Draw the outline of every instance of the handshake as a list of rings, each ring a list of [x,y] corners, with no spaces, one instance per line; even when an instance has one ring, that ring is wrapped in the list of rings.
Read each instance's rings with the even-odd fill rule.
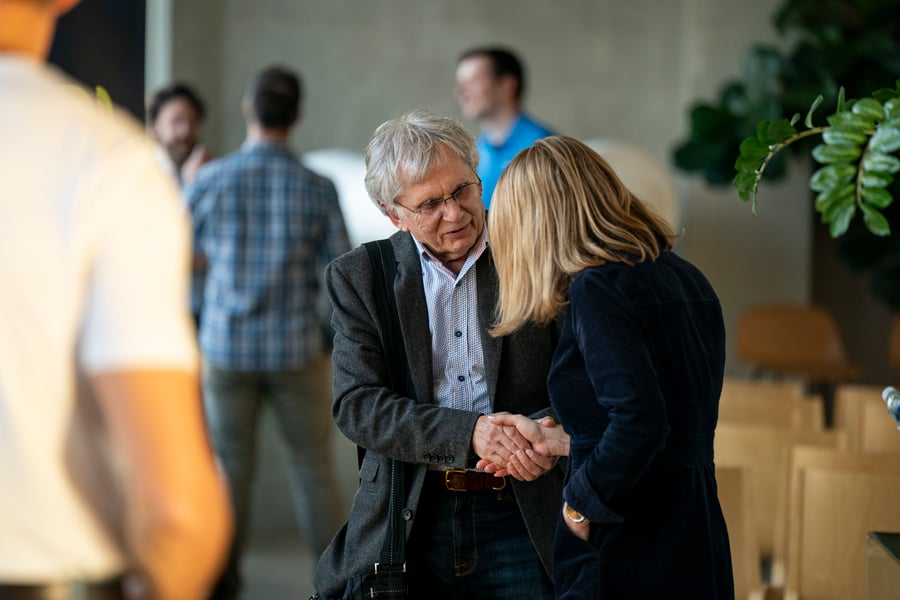
[[[560,425],[548,416],[535,420],[523,415],[504,413],[485,415],[479,418],[476,424],[472,442],[474,450],[480,458],[476,467],[499,477],[510,476],[523,481],[532,481],[555,466],[560,456],[569,456],[569,437]]]

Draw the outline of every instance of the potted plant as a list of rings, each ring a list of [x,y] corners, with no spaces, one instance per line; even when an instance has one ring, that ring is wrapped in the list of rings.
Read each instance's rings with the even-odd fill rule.
[[[690,110],[691,127],[688,138],[674,149],[674,164],[684,171],[701,173],[711,185],[735,184],[742,198],[752,201],[755,210],[756,189],[761,178],[776,179],[785,176],[788,152],[822,161],[810,182],[813,200],[832,236],[841,238],[838,251],[844,262],[853,268],[870,270],[874,294],[894,310],[900,310],[900,241],[887,233],[900,229],[900,211],[893,201],[900,191],[894,176],[900,163],[894,163],[900,129],[900,87],[893,83],[900,75],[900,4],[895,0],[786,0],[772,20],[779,33],[796,41],[787,52],[771,47],[754,47],[747,56],[744,79],[725,83],[716,102],[700,102]],[[806,115],[802,126],[797,125],[802,114]]]

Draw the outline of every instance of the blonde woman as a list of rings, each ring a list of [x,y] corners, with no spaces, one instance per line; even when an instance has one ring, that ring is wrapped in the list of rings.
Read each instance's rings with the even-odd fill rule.
[[[551,400],[563,428],[517,415],[491,417],[498,424],[517,427],[532,443],[534,450],[521,451],[505,465],[494,465],[489,470],[526,476],[536,452],[569,455],[568,470],[554,548],[554,580],[557,598],[690,598],[694,600],[734,598],[728,535],[718,500],[713,459],[713,440],[724,368],[725,336],[721,307],[713,288],[700,271],[671,251],[675,236],[668,226],[635,198],[601,157],[578,140],[556,135],[539,141],[516,156],[499,181],[489,218],[490,238],[499,276],[500,299],[493,335],[506,335],[532,322],[545,324],[560,317],[563,330],[547,381]]]

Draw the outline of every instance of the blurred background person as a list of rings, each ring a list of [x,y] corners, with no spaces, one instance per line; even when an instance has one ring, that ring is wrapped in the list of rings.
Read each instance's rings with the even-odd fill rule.
[[[286,443],[291,488],[300,527],[312,556],[319,556],[341,523],[341,501],[331,455],[330,367],[320,306],[320,276],[325,264],[349,250],[349,242],[333,182],[305,168],[288,146],[290,132],[300,121],[302,90],[299,75],[283,67],[269,67],[257,74],[246,93],[241,106],[246,123],[246,140],[240,149],[206,165],[184,193],[192,214],[196,252],[206,257],[208,268],[200,304],[200,344],[204,360],[203,396],[215,448],[228,476],[236,519],[236,533],[227,567],[220,578],[213,599],[237,599],[241,587],[240,560],[247,536],[251,487],[254,474],[257,424],[263,400],[269,401]]]
[[[189,249],[187,221],[171,178],[162,171],[152,146],[135,121],[100,107],[91,97],[45,63],[58,16],[76,4],[78,0],[7,0],[0,2],[0,162],[5,192],[0,198],[0,268],[6,289],[0,297],[0,548],[0,598],[111,599],[116,598],[201,599],[221,564],[230,529],[226,488],[218,473],[206,436],[197,380],[197,353],[186,308]]]
[[[536,140],[553,134],[551,130],[525,114],[522,103],[525,89],[525,75],[522,61],[510,50],[498,47],[476,47],[464,52],[458,62],[456,72],[456,95],[464,118],[478,122],[480,129],[477,144],[480,159],[477,172],[483,186],[483,200],[488,209],[501,172],[518,152]]]
[[[187,185],[193,181],[201,165],[213,158],[200,140],[200,128],[205,115],[205,105],[196,92],[186,84],[177,82],[158,90],[150,99],[147,109],[148,128],[152,135],[164,148],[171,162],[180,186]]]
[[[514,419],[535,448],[553,449],[570,456],[553,551],[554,580],[558,599],[649,598],[733,599],[734,591],[728,534],[717,494],[713,446],[725,361],[725,332],[720,303],[710,283],[698,269],[671,251],[675,236],[663,220],[642,205],[596,152],[573,138],[555,136],[538,141],[515,157],[500,180],[489,222],[499,278],[498,319],[491,333],[504,336],[532,323],[548,323],[563,315],[563,328],[548,378],[551,403],[571,441],[560,439],[558,428],[526,419]],[[495,424],[509,425],[513,419],[495,416]],[[533,450],[522,450],[518,456],[527,463]],[[509,460],[514,470],[522,467],[515,455]]]
[[[160,144],[165,151],[178,183],[182,188],[192,182],[201,166],[213,158],[207,150],[199,141],[200,127],[205,114],[205,105],[193,89],[184,83],[174,83],[159,90],[151,97],[147,108],[148,128],[152,135]],[[200,297],[204,284],[207,266],[205,257],[200,253],[193,253],[191,269],[191,282],[190,305],[196,328],[199,330]]]

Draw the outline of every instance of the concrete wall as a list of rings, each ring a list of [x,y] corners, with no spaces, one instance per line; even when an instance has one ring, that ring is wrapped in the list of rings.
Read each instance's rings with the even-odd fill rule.
[[[255,70],[275,61],[302,71],[307,88],[304,119],[292,141],[299,151],[338,147],[361,151],[377,124],[417,106],[460,117],[452,92],[456,56],[473,44],[500,43],[517,48],[528,64],[527,108],[562,133],[585,139],[607,137],[641,146],[669,165],[671,148],[681,140],[688,127],[688,108],[696,101],[713,99],[724,80],[739,76],[743,60],[750,45],[777,41],[770,17],[782,0],[629,0],[489,0],[384,0],[376,3],[345,0],[179,0],[171,5],[171,76],[193,82],[211,106],[204,137],[216,152],[237,148],[244,134],[238,108],[242,92]],[[763,188],[758,218],[731,188],[712,189],[698,180],[675,172],[684,234],[676,250],[706,272],[721,296],[729,332],[733,332],[738,315],[750,304],[766,301],[803,302],[810,298],[811,210],[802,172],[784,184]],[[730,351],[727,368],[732,373],[747,372]],[[150,89],[165,81],[148,81]]]
[[[562,0],[551,4],[543,0],[448,1],[394,0],[366,3],[354,0],[180,0],[172,6],[172,75],[195,83],[211,107],[204,135],[214,151],[225,152],[240,145],[244,132],[238,108],[242,92],[255,71],[270,63],[283,63],[302,71],[307,88],[304,119],[292,138],[298,151],[338,147],[361,151],[377,124],[417,106],[460,117],[452,92],[455,58],[473,44],[500,43],[515,47],[528,63],[527,109],[560,131],[583,139],[605,137],[643,146],[668,165],[671,150],[688,129],[687,112],[692,102],[713,99],[724,80],[738,76],[749,45],[776,42],[770,16],[781,0],[748,3],[737,0],[630,0]],[[706,271],[722,298],[729,330],[744,307],[763,300],[803,301],[809,298],[811,219],[802,173],[793,181],[763,190],[758,218],[729,188],[711,189],[697,179],[676,173],[684,234],[677,250]],[[728,366],[730,372],[743,372],[731,351]]]

